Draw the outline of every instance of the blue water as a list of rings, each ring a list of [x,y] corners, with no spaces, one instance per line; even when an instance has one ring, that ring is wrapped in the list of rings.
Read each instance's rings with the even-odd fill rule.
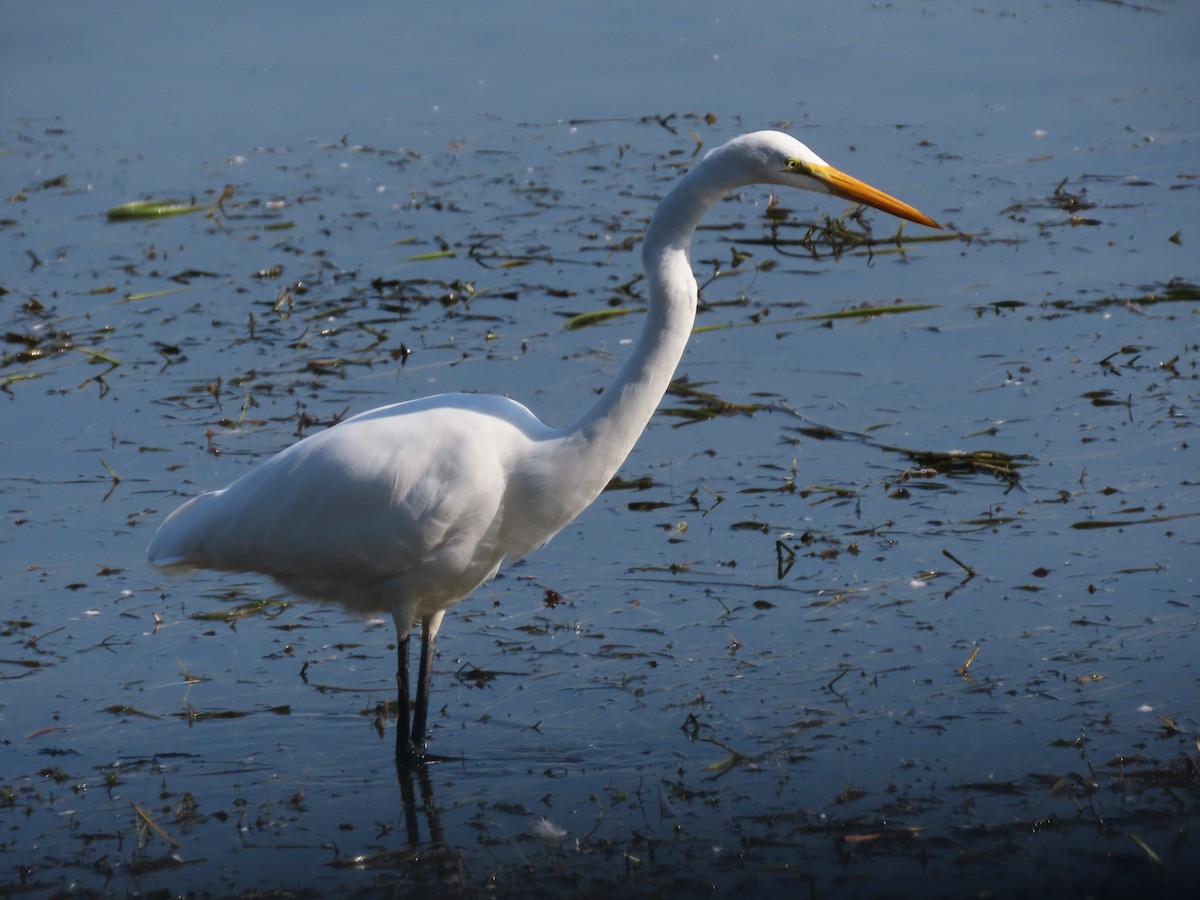
[[[112,893],[310,888],[326,893],[724,893],[880,895],[912,882],[932,891],[1170,892],[1194,877],[1198,690],[1196,294],[1167,283],[1196,284],[1195,14],[1187,4],[920,5],[671,4],[419,6],[270,3],[213,8],[7,3],[2,13],[0,276],[6,340],[0,378],[0,588],[5,596],[0,664],[0,860],[7,889]],[[748,190],[714,211],[692,254],[701,282],[737,248],[754,259],[704,287],[708,302],[679,373],[725,401],[765,407],[684,426],[671,395],[622,471],[653,486],[609,493],[546,548],[449,613],[436,662],[432,749],[460,760],[432,768],[413,823],[391,762],[392,723],[374,710],[395,691],[392,626],[301,603],[221,622],[203,616],[287,595],[249,575],[164,580],[143,563],[150,532],[171,508],[338,417],[386,402],[447,390],[501,390],[561,424],[613,376],[639,318],[565,332],[565,316],[623,302],[648,213],[696,149],[762,126],[787,127],[831,162],[921,207],[962,239],[832,258],[765,246],[767,190]],[[925,474],[901,449],[1028,454],[1020,481]],[[214,201],[228,184],[236,191],[220,215],[108,224],[107,208],[145,196]],[[933,308],[863,320],[799,318],[899,300]],[[796,222],[844,209],[812,196],[781,196]],[[567,834],[547,842],[532,831],[543,816]],[[402,293],[373,290],[372,279],[404,280]],[[980,573],[970,580],[944,549]]]

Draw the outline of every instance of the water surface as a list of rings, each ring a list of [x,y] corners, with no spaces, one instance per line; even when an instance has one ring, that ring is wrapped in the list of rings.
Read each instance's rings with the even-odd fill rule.
[[[581,13],[525,3],[447,11],[268,3],[226,15],[10,3],[5,13],[2,156],[3,472],[0,847],[10,891],[396,894],[424,887],[462,893],[883,895],[911,882],[948,896],[1023,889],[1098,896],[1168,893],[1197,879],[1197,439],[1195,15],[1185,4],[843,5],[797,13],[793,4],[761,3],[731,11],[714,4],[611,5]],[[672,391],[610,493],[542,550],[449,614],[436,667],[432,746],[454,758],[411,784],[391,766],[392,626],[297,602],[261,579],[220,574],[166,581],[143,563],[151,529],[186,496],[228,483],[256,461],[357,410],[444,390],[502,390],[562,424],[613,376],[640,323],[635,314],[568,331],[569,315],[638,304],[637,243],[655,201],[703,147],[762,126],[786,127],[826,158],[946,222],[951,238],[858,250],[802,245],[811,223],[847,210],[811,195],[780,196],[788,221],[768,216],[768,191],[750,188],[713,211],[693,253],[706,304]],[[221,210],[147,222],[106,222],[107,208],[148,196],[212,203],[231,185]],[[899,304],[908,311],[844,318],[846,310]],[[873,234],[894,235],[897,223],[870,213]]]

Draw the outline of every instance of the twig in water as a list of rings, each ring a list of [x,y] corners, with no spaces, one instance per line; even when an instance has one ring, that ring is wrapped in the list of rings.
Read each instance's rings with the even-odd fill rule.
[[[180,843],[159,826],[152,816],[136,802],[130,801],[134,810],[144,823],[173,847],[177,849],[180,847]]]
[[[975,644],[968,658],[956,672],[959,675],[965,678],[969,678],[969,669],[979,653],[980,648],[978,644]]]
[[[962,568],[963,570],[967,572],[969,577],[974,577],[978,574],[976,570],[964,563],[951,553],[949,550],[943,549],[942,553],[946,557]]]

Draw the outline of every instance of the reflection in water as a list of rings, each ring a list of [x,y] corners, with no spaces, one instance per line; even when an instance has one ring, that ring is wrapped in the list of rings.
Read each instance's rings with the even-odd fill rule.
[[[361,870],[403,870],[404,881],[415,880],[419,883],[433,881],[442,892],[461,893],[465,887],[464,864],[462,851],[447,846],[428,766],[410,766],[397,759],[396,771],[404,820],[406,845],[402,848],[341,858],[331,864],[337,868]],[[427,831],[427,840],[422,839],[422,817]],[[419,785],[419,799],[416,789]]]

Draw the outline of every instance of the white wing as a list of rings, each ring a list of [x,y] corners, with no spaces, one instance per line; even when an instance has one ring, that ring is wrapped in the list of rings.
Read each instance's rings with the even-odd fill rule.
[[[148,552],[153,565],[167,571],[204,568],[265,573],[305,595],[329,598],[363,610],[390,608],[402,593],[425,602],[444,599],[456,602],[495,572],[514,542],[506,538],[505,507],[529,505],[514,477],[517,464],[536,455],[534,446],[557,436],[519,403],[489,395],[445,395],[373,410],[309,437],[261,464],[225,489],[197,496],[170,515],[156,535]]]

